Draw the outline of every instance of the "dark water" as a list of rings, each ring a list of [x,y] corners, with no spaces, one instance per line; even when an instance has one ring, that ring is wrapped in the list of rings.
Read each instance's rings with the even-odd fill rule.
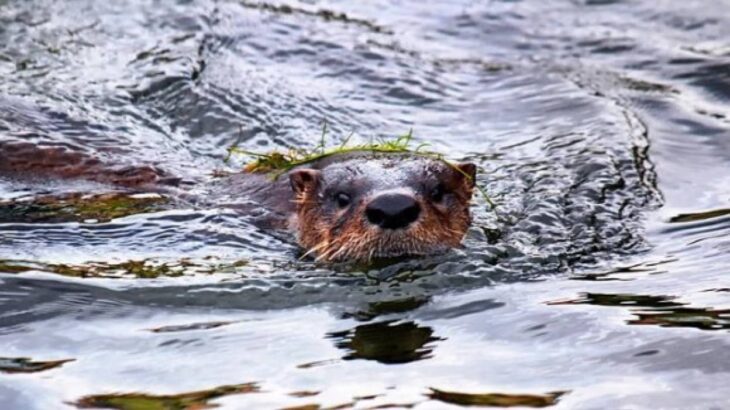
[[[178,408],[217,404],[225,408],[335,407],[444,408],[466,404],[553,406],[557,408],[728,408],[730,372],[730,282],[727,278],[730,246],[730,1],[487,1],[483,2],[317,1],[274,3],[223,1],[0,1],[0,142],[67,148],[118,165],[155,165],[186,180],[186,191],[202,192],[214,173],[241,165],[222,161],[232,143],[254,150],[316,146],[323,121],[328,121],[332,145],[353,133],[356,141],[414,131],[417,139],[452,157],[480,163],[480,180],[499,206],[499,215],[488,211],[480,198],[474,204],[475,223],[460,251],[375,269],[328,268],[298,261],[295,245],[253,227],[247,217],[223,208],[178,202],[102,217],[69,211],[60,219],[28,216],[33,198],[108,193],[112,187],[81,181],[0,177],[0,374],[0,402],[8,409],[81,407]]]

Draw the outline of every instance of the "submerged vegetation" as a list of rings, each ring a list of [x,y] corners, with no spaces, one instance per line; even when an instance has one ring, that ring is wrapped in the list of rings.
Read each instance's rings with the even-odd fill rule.
[[[380,139],[360,144],[350,144],[352,133],[339,145],[330,147],[326,146],[327,125],[325,122],[319,144],[312,149],[291,149],[285,152],[275,151],[264,153],[255,152],[242,149],[236,144],[228,148],[228,155],[224,161],[228,162],[232,154],[238,154],[253,158],[253,160],[244,166],[244,171],[251,173],[267,173],[276,178],[299,166],[313,163],[331,156],[359,152],[364,152],[390,154],[406,154],[426,157],[443,162],[458,172],[462,173],[467,178],[472,178],[453,163],[448,160],[443,154],[425,149],[430,144],[426,143],[414,145],[412,129],[406,134],[390,139]],[[493,210],[496,206],[481,186],[474,180],[476,190],[480,192]]]

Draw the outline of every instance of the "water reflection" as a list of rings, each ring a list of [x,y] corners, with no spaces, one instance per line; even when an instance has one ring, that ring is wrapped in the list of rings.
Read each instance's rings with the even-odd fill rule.
[[[584,293],[579,298],[563,301],[550,302],[551,305],[572,304],[581,304],[603,306],[647,307],[652,308],[679,307],[684,304],[673,301],[677,298],[672,296],[657,295],[615,294]]]
[[[579,298],[570,300],[549,302],[553,305],[570,304],[582,304],[613,307],[625,307],[630,309],[631,313],[637,317],[626,322],[631,325],[653,325],[663,327],[684,327],[710,331],[717,330],[730,330],[730,309],[698,308],[686,307],[686,303],[676,302],[676,297],[668,296],[641,295],[633,294],[598,294],[586,293]]]
[[[577,273],[571,276],[571,279],[575,280],[598,281],[629,281],[637,279],[646,275],[652,275],[667,272],[661,266],[678,260],[675,258],[667,258],[653,262],[643,262],[626,266],[621,266],[600,272],[595,272],[589,271]]]
[[[638,318],[627,322],[627,323],[637,325],[654,325],[664,327],[685,327],[694,328],[702,330],[730,330],[730,309],[696,308],[677,308],[673,309],[660,309],[644,312],[633,312]]]
[[[343,359],[348,360],[361,359],[377,361],[386,364],[401,364],[430,358],[434,347],[433,342],[444,340],[433,336],[433,330],[429,327],[420,326],[413,322],[398,323],[393,321],[385,321],[376,323],[361,325],[346,331],[330,333],[328,337],[334,339],[337,347],[347,352]]]
[[[356,311],[351,313],[349,311],[342,316],[345,318],[351,317],[361,321],[368,321],[382,315],[397,313],[402,313],[414,310],[426,304],[430,299],[426,297],[414,297],[416,296],[399,299],[386,300],[380,301],[376,301],[369,303],[366,309]]]

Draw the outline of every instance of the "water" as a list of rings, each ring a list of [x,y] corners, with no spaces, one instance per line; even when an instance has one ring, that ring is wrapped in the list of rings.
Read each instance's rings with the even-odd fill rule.
[[[730,2],[614,1],[367,2],[309,1],[282,3],[215,1],[28,2],[0,0],[0,142],[83,152],[113,166],[152,165],[182,179],[179,195],[130,210],[119,204],[111,218],[76,203],[55,208],[50,220],[45,208],[17,208],[43,196],[50,205],[63,195],[106,194],[113,188],[97,183],[40,177],[29,180],[7,175],[0,176],[0,347],[0,396],[5,408],[181,408],[216,404],[226,408],[351,408],[455,408],[468,403],[569,408],[729,408],[725,387],[730,376],[730,284],[726,278],[730,246],[730,139],[727,102],[730,97]],[[353,142],[413,131],[417,139],[457,159],[469,159],[481,165],[480,181],[500,207],[496,215],[478,198],[473,208],[475,220],[462,250],[373,269],[319,266],[299,260],[292,241],[257,229],[245,215],[195,199],[216,171],[236,169],[242,159],[225,164],[226,148],[234,144],[259,151],[316,145],[324,119],[333,145],[354,133]]]

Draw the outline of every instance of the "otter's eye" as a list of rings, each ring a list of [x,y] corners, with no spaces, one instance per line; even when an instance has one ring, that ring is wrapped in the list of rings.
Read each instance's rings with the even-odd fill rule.
[[[348,206],[351,202],[351,198],[348,194],[344,193],[338,193],[335,197],[337,204],[340,208],[344,208]]]
[[[443,185],[440,184],[431,190],[430,195],[432,201],[435,202],[441,202],[443,199],[445,191]]]

